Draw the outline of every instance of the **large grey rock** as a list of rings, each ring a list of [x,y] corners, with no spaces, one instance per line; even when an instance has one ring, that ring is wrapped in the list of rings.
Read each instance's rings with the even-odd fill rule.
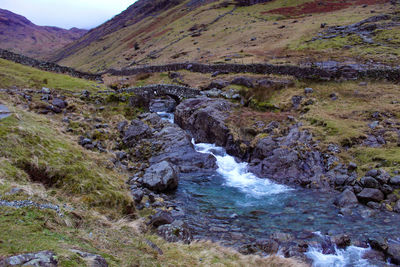
[[[57,107],[61,109],[63,109],[67,107],[68,103],[65,101],[59,98],[55,98],[52,100],[52,104]]]
[[[380,186],[379,182],[375,179],[374,178],[369,176],[366,176],[364,177],[360,180],[361,184],[362,185],[367,188],[379,188]]]
[[[151,141],[153,147],[158,148],[153,150],[152,156],[149,160],[150,164],[158,163],[164,161],[168,161],[177,166],[181,172],[191,172],[201,170],[203,171],[208,170],[215,170],[217,167],[215,157],[209,154],[200,153],[195,151],[194,147],[191,141],[191,137],[186,132],[176,125],[168,124],[163,127],[159,132],[155,133]]]
[[[312,140],[312,135],[306,131],[300,131],[298,126],[293,126],[285,136],[277,137],[269,136],[258,140],[252,152],[250,160],[249,170],[258,176],[271,178],[282,183],[291,184],[297,184],[306,187],[313,187],[317,188],[329,186],[328,181],[321,179],[325,173],[324,159],[321,153],[313,149]]]
[[[357,205],[358,201],[357,198],[354,193],[350,190],[347,189],[345,190],[335,198],[334,203],[337,206],[341,208],[344,207],[353,206]]]
[[[198,98],[185,100],[177,107],[175,113],[175,122],[182,128],[189,131],[197,142],[214,143],[219,146],[225,146],[227,142],[229,134],[229,130],[225,123],[225,121],[228,117],[234,106],[233,104],[226,100],[222,99]]]
[[[6,258],[2,260],[0,260],[0,266],[31,266],[52,267],[56,267],[57,265],[57,261],[56,256],[53,252],[49,251],[40,251],[42,252],[23,254],[14,256]]]
[[[222,89],[230,84],[229,83],[229,82],[225,80],[218,79],[213,81],[212,81],[207,88],[207,89],[211,89],[215,88],[218,89]]]
[[[366,203],[371,201],[378,202],[382,201],[384,199],[384,195],[379,189],[371,188],[364,188],[357,196],[357,197],[360,201],[361,202]]]
[[[153,165],[148,168],[145,173],[142,179],[143,181],[143,185],[149,189],[158,192],[165,192],[173,190],[177,188],[178,184],[178,171],[176,167],[172,163],[165,161],[161,162]]]
[[[250,88],[254,87],[253,83],[251,78],[243,76],[241,76],[234,78],[231,82],[231,84],[238,85],[240,85],[245,86]]]
[[[193,239],[190,228],[189,228],[187,224],[180,220],[175,220],[170,224],[166,224],[162,225],[157,228],[157,234],[165,239],[166,241],[171,242],[182,242],[186,244],[189,244]]]
[[[139,120],[133,120],[130,125],[125,131],[122,140],[124,144],[128,146],[132,146],[137,143],[138,140],[144,138],[149,137],[151,134],[151,130],[149,126],[143,122]]]
[[[147,224],[152,226],[156,228],[162,225],[169,224],[171,224],[174,220],[170,213],[166,211],[159,211],[151,217],[151,219]]]

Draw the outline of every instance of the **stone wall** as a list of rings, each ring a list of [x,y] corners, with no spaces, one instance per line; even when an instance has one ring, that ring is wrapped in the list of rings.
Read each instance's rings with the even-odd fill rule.
[[[91,80],[102,80],[101,74],[94,74],[86,73],[74,70],[73,68],[61,66],[57,64],[50,62],[41,61],[8,51],[6,50],[0,49],[0,58],[8,60],[24,65],[40,69],[41,70],[53,72],[62,74],[66,74],[74,77],[86,79]]]
[[[111,69],[105,72],[106,73],[116,76],[128,76],[143,73],[152,73],[185,70],[202,73],[214,73],[218,72],[225,73],[244,73],[267,74],[288,75],[293,76],[299,79],[324,80],[347,79],[347,80],[368,79],[386,80],[396,82],[400,81],[400,69],[387,67],[378,67],[343,65],[337,63],[337,66],[328,68],[316,66],[304,67],[289,65],[254,64],[211,64],[189,63],[173,63],[169,64],[138,67],[133,69],[117,70]]]

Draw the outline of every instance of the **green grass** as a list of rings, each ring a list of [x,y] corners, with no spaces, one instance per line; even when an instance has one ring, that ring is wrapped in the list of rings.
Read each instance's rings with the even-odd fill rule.
[[[72,77],[67,75],[53,73],[40,70],[12,62],[4,59],[0,59],[0,88],[10,88],[14,86],[22,88],[32,88],[39,89],[43,87],[73,91],[80,91],[85,90],[94,91],[103,90],[106,88],[101,85],[99,89],[97,86],[99,86],[96,82]]]
[[[363,147],[359,148],[354,148],[350,150],[350,153],[354,154],[357,159],[360,165],[361,169],[365,170],[369,170],[371,168],[381,167],[389,171],[397,170],[400,166],[400,147],[386,147],[374,148]]]
[[[28,179],[42,183],[48,187],[61,189],[64,194],[78,197],[89,206],[114,208],[116,212],[123,212],[131,205],[131,201],[125,192],[124,180],[106,169],[106,159],[87,152],[74,141],[60,133],[48,119],[29,113],[18,111],[18,116],[11,116],[1,121],[0,128],[0,155],[2,168],[0,172],[11,180],[18,181]]]

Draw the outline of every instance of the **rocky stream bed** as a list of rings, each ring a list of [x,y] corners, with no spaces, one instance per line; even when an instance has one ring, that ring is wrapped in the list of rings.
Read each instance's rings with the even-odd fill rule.
[[[322,154],[316,149],[302,152],[301,147],[305,145],[313,146],[311,135],[300,131],[298,125],[292,124],[285,136],[274,140],[285,147],[278,156],[270,152],[278,149],[273,142],[260,141],[260,145],[250,153],[238,150],[235,143],[229,137],[229,131],[222,122],[224,118],[221,112],[231,108],[228,102],[203,98],[185,100],[176,110],[175,114],[164,112],[145,114],[141,118],[147,125],[134,120],[132,128],[121,129],[123,142],[127,144],[128,136],[141,139],[140,144],[149,144],[152,152],[149,158],[150,167],[132,177],[130,181],[132,192],[139,209],[147,205],[157,208],[158,213],[152,217],[149,223],[157,229],[158,234],[170,241],[183,241],[188,243],[195,239],[206,239],[234,247],[244,254],[256,253],[262,255],[277,253],[286,257],[298,257],[317,266],[385,266],[386,262],[399,263],[400,233],[398,226],[400,214],[376,209],[371,209],[357,202],[363,202],[363,194],[354,192],[352,185],[361,187],[348,166],[342,166],[331,172],[327,171],[321,158]],[[324,175],[338,176],[335,171],[341,171],[350,182],[343,182],[340,196],[330,183],[320,178]],[[139,146],[136,156],[143,157],[143,147]],[[141,204],[144,195],[150,196],[150,202]],[[372,196],[364,196],[369,202],[377,203]],[[360,190],[372,191],[367,185]],[[303,152],[304,157],[293,157]],[[183,126],[184,131],[173,122]],[[164,202],[156,201],[161,196]]]

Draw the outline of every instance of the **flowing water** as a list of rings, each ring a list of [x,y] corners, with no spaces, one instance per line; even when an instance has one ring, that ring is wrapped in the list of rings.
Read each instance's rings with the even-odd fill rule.
[[[340,215],[338,210],[332,203],[334,195],[308,189],[294,188],[277,184],[267,179],[262,179],[247,171],[247,163],[239,163],[222,148],[211,144],[195,144],[195,148],[198,152],[213,154],[217,160],[218,169],[214,172],[181,174],[178,190],[173,195],[174,201],[181,210],[173,214],[183,219],[194,229],[195,237],[208,239],[236,247],[248,242],[252,242],[256,239],[268,238],[272,233],[277,232],[289,233],[297,239],[312,241],[321,241],[321,233],[330,235],[347,234],[354,239],[363,241],[370,237],[389,236],[400,237],[400,230],[399,226],[400,216],[393,213],[384,213],[361,207],[352,210],[352,214]],[[312,260],[315,266],[373,266],[371,262],[362,259],[363,254],[370,249],[351,246],[345,250],[335,249],[335,253],[330,255],[323,255],[321,246],[315,245],[305,255]]]

